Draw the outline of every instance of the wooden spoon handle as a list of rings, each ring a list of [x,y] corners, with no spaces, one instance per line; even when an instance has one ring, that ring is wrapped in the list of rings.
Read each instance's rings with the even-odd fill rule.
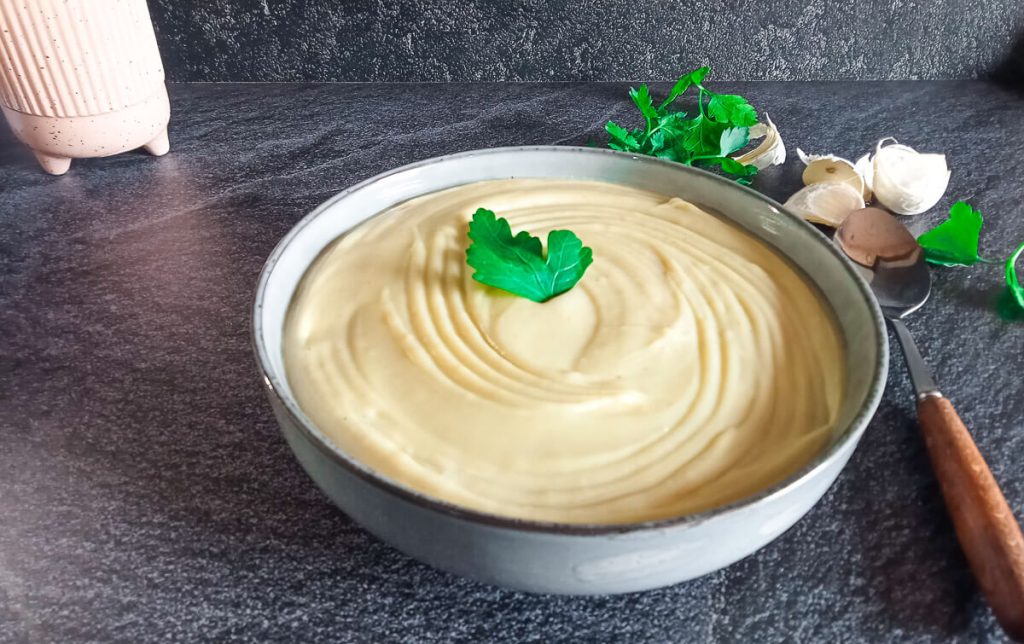
[[[932,464],[960,543],[973,572],[997,619],[1008,636],[1017,641],[1024,641],[1024,536],[994,477],[952,404],[942,396],[925,396],[917,404],[920,423]]]

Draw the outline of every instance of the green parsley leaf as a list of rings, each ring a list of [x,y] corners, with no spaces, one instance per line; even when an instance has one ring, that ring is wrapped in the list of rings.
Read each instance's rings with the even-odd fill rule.
[[[663,111],[673,103],[679,96],[683,94],[692,86],[700,86],[710,69],[707,65],[680,77],[662,103],[657,107],[659,112]]]
[[[715,165],[721,167],[724,171],[739,177],[738,181],[745,185],[749,184],[749,178],[756,174],[758,168],[751,166],[746,166],[730,157],[723,156],[702,159],[698,162],[702,165]]]
[[[683,144],[689,127],[690,121],[686,119],[686,114],[682,112],[675,112],[661,116],[656,130],[649,139],[647,148],[642,153],[683,163],[690,163],[690,155]]]
[[[572,288],[579,280],[592,262],[592,249],[583,246],[581,241],[572,231],[556,230],[549,232],[547,242],[547,255],[545,259],[540,239],[523,230],[513,237],[509,222],[504,218],[498,218],[493,211],[480,208],[473,215],[468,234],[471,242],[466,252],[468,265],[475,269],[473,280],[541,303]]]
[[[735,127],[748,127],[757,123],[756,110],[742,97],[737,95],[713,94],[708,104],[707,113],[718,121],[729,124]]]
[[[723,130],[720,136],[720,154],[724,156],[728,155],[746,146],[749,141],[749,127],[733,127]],[[742,168],[753,168],[756,174],[756,167],[752,166],[745,166],[737,162],[736,165]],[[726,170],[734,175],[738,173]],[[741,175],[746,176],[746,171],[741,173]]]
[[[714,121],[701,115],[690,121],[683,140],[683,145],[692,157],[709,156],[720,156],[722,149],[722,136],[729,126]]]
[[[629,92],[629,96],[640,111],[645,120],[646,132],[650,132],[653,128],[659,116],[657,111],[654,107],[647,85],[640,85],[640,88],[631,88]]]
[[[572,232],[568,230],[554,230],[549,232],[547,242],[547,252],[546,265],[552,276],[550,289],[551,297],[565,292],[572,288],[582,277],[586,270],[593,261],[591,248],[583,246],[582,241]]]
[[[606,124],[606,130],[610,136],[609,147],[622,151],[633,152],[639,151],[640,144],[634,135],[630,133],[627,129],[611,121]]]
[[[946,266],[969,266],[985,260],[978,255],[979,236],[983,221],[981,213],[964,201],[958,201],[952,206],[947,220],[918,238],[918,242],[924,250],[926,262]]]
[[[605,126],[609,136],[608,146],[612,149],[662,158],[689,165],[715,166],[746,184],[757,171],[755,167],[719,160],[746,146],[749,141],[749,127],[757,123],[755,109],[744,99],[738,95],[716,94],[707,90],[702,84],[709,71],[709,67],[702,67],[680,77],[664,100],[656,108],[646,84],[629,90],[629,97],[643,116],[643,127],[630,130],[610,120]],[[693,118],[687,118],[686,112],[669,110],[675,101],[686,93],[691,87],[697,89],[697,112]]]
[[[1024,244],[1021,244],[1007,259],[1005,265],[1005,279],[1010,297],[1016,304],[1019,309],[1018,313],[1024,312],[1024,286],[1021,285],[1016,270],[1016,263],[1024,250]]]

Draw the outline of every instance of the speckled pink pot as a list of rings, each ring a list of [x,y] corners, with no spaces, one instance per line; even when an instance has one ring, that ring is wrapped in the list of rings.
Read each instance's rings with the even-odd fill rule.
[[[30,147],[44,170],[57,175],[67,172],[72,158],[104,157],[144,146],[153,155],[164,155],[169,149],[166,129],[169,119],[169,106],[161,60],[145,0],[0,0],[0,108],[16,136]]]

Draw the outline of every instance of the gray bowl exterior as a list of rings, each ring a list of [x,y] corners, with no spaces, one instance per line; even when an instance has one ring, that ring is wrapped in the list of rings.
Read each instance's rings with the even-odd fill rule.
[[[310,477],[349,516],[378,537],[419,560],[463,576],[506,587],[539,593],[602,594],[633,592],[670,585],[717,570],[755,552],[792,526],[822,497],[848,461],[878,403],[884,386],[888,360],[887,338],[880,312],[866,285],[822,234],[761,195],[712,174],[664,161],[590,148],[531,147],[482,150],[428,160],[375,177],[335,196],[300,222],[275,249],[261,275],[254,310],[254,343],[267,394],[287,442]],[[849,355],[845,396],[836,437],[811,463],[781,483],[748,499],[698,515],[638,524],[605,526],[537,523],[487,515],[459,508],[416,492],[365,468],[328,441],[300,410],[287,385],[281,354],[283,322],[295,288],[311,261],[339,234],[388,207],[422,194],[475,181],[515,177],[573,178],[613,182],[684,198],[717,212],[775,247],[816,284],[835,312]]]
[[[279,403],[274,402],[275,412],[287,440],[302,465],[323,491],[349,516],[379,538],[419,560],[460,575],[496,585],[538,593],[571,594],[609,594],[639,591],[670,585],[715,571],[758,550],[790,527],[810,509],[828,489],[852,453],[856,443],[852,440],[821,469],[784,492],[723,514],[650,529],[595,534],[519,529],[439,512],[401,495],[395,495],[335,462],[331,456],[289,416]]]

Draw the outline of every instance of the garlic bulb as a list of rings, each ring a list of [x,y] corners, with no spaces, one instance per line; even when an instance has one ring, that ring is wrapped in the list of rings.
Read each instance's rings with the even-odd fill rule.
[[[765,122],[759,122],[750,128],[749,135],[751,139],[764,137],[760,144],[752,150],[736,157],[735,160],[745,165],[752,165],[760,169],[784,163],[786,159],[786,149],[777,128],[767,113],[764,113]]]
[[[802,177],[805,186],[819,183],[834,182],[847,184],[862,194],[862,198],[867,202],[871,197],[871,190],[863,173],[854,163],[846,159],[832,155],[808,155],[798,148],[797,152],[800,159],[806,165]]]
[[[896,214],[908,215],[919,214],[933,207],[945,193],[951,173],[942,154],[923,154],[890,138],[879,141],[873,159],[873,188],[877,201]]]
[[[865,203],[860,192],[847,183],[830,181],[806,186],[793,195],[785,202],[784,207],[810,222],[836,227],[853,211],[864,208]]]

